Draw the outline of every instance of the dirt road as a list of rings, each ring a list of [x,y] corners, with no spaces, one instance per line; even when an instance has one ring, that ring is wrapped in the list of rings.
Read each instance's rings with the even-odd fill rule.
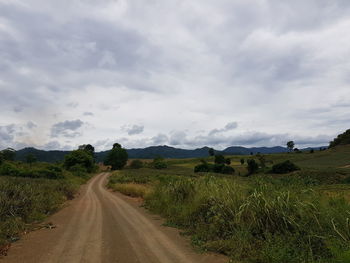
[[[53,229],[42,229],[31,233],[23,237],[23,239],[13,244],[7,257],[0,260],[5,263],[68,263],[89,262],[150,263],[216,263],[227,262],[226,257],[209,254],[196,254],[187,241],[179,235],[178,230],[162,226],[163,220],[149,213],[136,202],[120,194],[110,192],[105,187],[108,173],[102,173],[90,180],[88,184],[84,186],[79,197],[71,202],[63,209],[49,219],[57,227]]]

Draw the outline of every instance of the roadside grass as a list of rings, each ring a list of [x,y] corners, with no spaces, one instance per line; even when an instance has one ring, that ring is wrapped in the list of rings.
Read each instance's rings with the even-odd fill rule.
[[[109,187],[114,191],[117,191],[122,193],[123,194],[133,197],[139,197],[144,199],[152,193],[152,187],[148,185],[137,184],[133,183],[126,183],[120,184],[122,183],[115,183],[117,184],[113,184]]]
[[[65,170],[61,169],[59,165],[54,165],[43,163],[38,163],[30,165],[18,162],[9,162],[1,165],[0,170],[6,174],[0,174],[0,255],[5,254],[9,243],[18,240],[23,233],[30,230],[37,224],[43,221],[49,215],[57,211],[62,205],[67,200],[73,199],[80,185],[86,182],[92,175],[86,174],[77,176],[72,173]],[[11,167],[9,170],[5,167]],[[5,173],[10,171],[10,174]]]
[[[264,172],[247,177],[246,164],[241,165],[239,161],[242,157],[246,160],[257,156],[231,156],[231,165],[236,171],[235,175],[226,175],[211,173],[194,173],[193,168],[201,159],[167,160],[169,169],[159,170],[147,168],[134,170],[127,169],[114,173],[110,178],[109,186],[118,191],[125,192],[129,191],[145,199],[145,206],[155,213],[160,214],[167,219],[167,224],[181,228],[191,237],[194,244],[204,250],[227,254],[234,261],[256,263],[300,263],[350,263],[350,168],[340,168],[350,163],[350,147],[342,146],[331,150],[312,153],[298,153],[265,155],[267,162],[267,167]],[[290,160],[301,167],[301,171],[283,175],[268,174],[269,169],[274,163]],[[212,162],[213,158],[208,156],[207,161]],[[142,194],[145,189],[150,191],[146,194]]]

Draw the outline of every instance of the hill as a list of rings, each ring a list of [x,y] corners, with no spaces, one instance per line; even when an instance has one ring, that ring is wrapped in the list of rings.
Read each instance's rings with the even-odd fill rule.
[[[159,156],[166,158],[182,159],[185,158],[197,158],[208,157],[209,147],[204,147],[191,150],[189,149],[184,149],[176,148],[164,145],[165,146],[152,146],[144,148],[127,149],[130,158],[149,159]],[[38,161],[45,162],[58,162],[63,160],[65,155],[71,151],[57,151],[59,150],[49,151],[41,150],[34,148],[30,147],[19,150],[16,153],[16,160],[25,161],[25,157],[29,154],[33,154],[37,157]],[[249,148],[238,146],[229,147],[222,151],[215,151],[219,153],[226,155],[250,155],[251,153],[255,154],[259,153],[264,154],[268,154],[283,153],[288,152],[286,148],[280,146],[272,147],[255,147]],[[95,152],[95,157],[97,162],[102,162],[105,158],[109,151]],[[307,148],[302,150],[307,150],[311,148]]]
[[[328,147],[334,147],[338,145],[345,145],[350,144],[350,129],[349,129],[343,133],[338,135],[334,140],[330,142],[330,146]]]

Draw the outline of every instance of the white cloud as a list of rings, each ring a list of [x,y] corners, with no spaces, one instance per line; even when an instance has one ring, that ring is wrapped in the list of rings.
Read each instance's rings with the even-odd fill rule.
[[[241,0],[197,1],[114,1],[110,0],[94,1],[50,1],[46,0],[8,1],[0,0],[0,56],[0,114],[2,127],[15,123],[24,127],[15,134],[5,132],[3,144],[45,145],[52,142],[52,134],[60,146],[67,147],[66,137],[74,137],[69,147],[89,142],[101,142],[101,149],[110,148],[106,140],[124,139],[126,146],[139,147],[151,144],[170,144],[188,147],[201,144],[228,145],[234,143],[281,144],[285,136],[305,138],[315,145],[347,129],[350,110],[346,102],[350,100],[349,77],[350,43],[350,2],[342,0],[327,1],[309,0],[281,1],[277,0],[265,1]],[[67,120],[79,120],[87,125],[75,130],[52,126]],[[23,126],[30,121],[39,127],[28,129]],[[137,123],[126,131],[121,128],[127,123]],[[211,136],[197,136],[200,129]]]

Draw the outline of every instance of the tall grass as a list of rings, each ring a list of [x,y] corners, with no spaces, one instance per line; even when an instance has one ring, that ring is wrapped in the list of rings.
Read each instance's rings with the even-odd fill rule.
[[[73,197],[77,187],[65,180],[36,179],[5,177],[0,177],[0,245],[2,245],[9,241],[17,240],[21,232],[22,232],[27,228],[27,224],[43,220],[48,215],[57,210],[64,201]]]
[[[171,178],[156,185],[153,194],[147,197],[146,204],[150,209],[167,217],[170,223],[186,229],[193,237],[193,241],[208,250],[218,251],[227,254],[233,258],[247,262],[275,263],[288,262],[349,262],[350,222],[350,204],[341,198],[335,198],[327,199],[316,191],[302,184],[288,184],[270,179],[258,180],[249,187],[243,187],[232,180],[223,178],[209,177],[197,179],[189,178]]]

